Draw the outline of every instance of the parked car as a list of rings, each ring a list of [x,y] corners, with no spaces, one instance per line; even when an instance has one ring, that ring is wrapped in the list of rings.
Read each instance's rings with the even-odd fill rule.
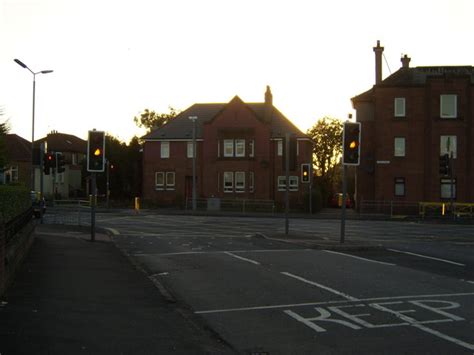
[[[39,192],[31,191],[31,197],[33,212],[35,218],[40,218],[41,216],[41,209],[43,210],[42,211],[43,216],[46,212],[46,205],[44,197],[40,198],[40,194]]]
[[[335,207],[338,208],[342,207],[343,195],[342,193],[335,193],[332,198],[331,201],[331,207]],[[352,206],[352,201],[349,195],[350,194],[346,194],[346,208],[351,208]]]

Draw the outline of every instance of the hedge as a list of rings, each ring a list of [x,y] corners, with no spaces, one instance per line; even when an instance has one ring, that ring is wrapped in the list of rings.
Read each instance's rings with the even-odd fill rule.
[[[0,223],[9,221],[16,216],[19,215],[31,207],[31,203],[32,204],[29,190],[26,187],[18,185],[0,185]]]

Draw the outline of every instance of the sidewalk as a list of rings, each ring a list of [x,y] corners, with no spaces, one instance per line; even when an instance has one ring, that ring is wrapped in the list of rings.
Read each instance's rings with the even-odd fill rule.
[[[17,275],[14,283],[0,302],[0,355],[19,354],[215,354],[232,353],[217,337],[205,330],[186,308],[177,303],[169,303],[148,278],[141,272],[135,269],[129,261],[104,234],[96,233],[96,242],[90,242],[90,235],[73,227],[38,225],[35,232],[35,241],[25,262]]]

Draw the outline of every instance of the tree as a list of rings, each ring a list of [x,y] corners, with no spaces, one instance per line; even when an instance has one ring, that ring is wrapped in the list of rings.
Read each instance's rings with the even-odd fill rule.
[[[145,127],[149,132],[162,126],[166,124],[176,117],[179,113],[177,110],[170,106],[169,107],[169,113],[157,113],[154,111],[146,109],[138,116],[134,116],[134,122],[139,128]]]
[[[323,198],[326,202],[329,196],[333,191],[338,179],[337,172],[340,170],[336,168],[342,153],[342,144],[343,122],[338,119],[330,117],[324,117],[317,121],[315,125],[307,131],[307,135],[313,140],[313,165],[317,174],[318,180],[323,186]]]

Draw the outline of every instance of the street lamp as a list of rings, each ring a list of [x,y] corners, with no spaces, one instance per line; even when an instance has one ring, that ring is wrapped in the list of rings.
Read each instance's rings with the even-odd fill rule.
[[[31,169],[31,190],[34,191],[35,189],[35,185],[34,156],[34,136],[35,114],[35,78],[37,74],[46,74],[51,73],[54,71],[52,70],[44,70],[37,72],[32,71],[30,68],[18,59],[14,59],[15,62],[23,68],[28,69],[33,75],[33,90],[32,113],[32,128],[31,151],[31,155],[32,161],[31,159],[32,164]]]
[[[193,212],[195,212],[197,208],[196,203],[196,120],[199,118],[196,116],[190,116],[189,118],[193,123],[192,135],[193,157],[193,164],[192,168],[193,172],[192,185],[192,208]]]

